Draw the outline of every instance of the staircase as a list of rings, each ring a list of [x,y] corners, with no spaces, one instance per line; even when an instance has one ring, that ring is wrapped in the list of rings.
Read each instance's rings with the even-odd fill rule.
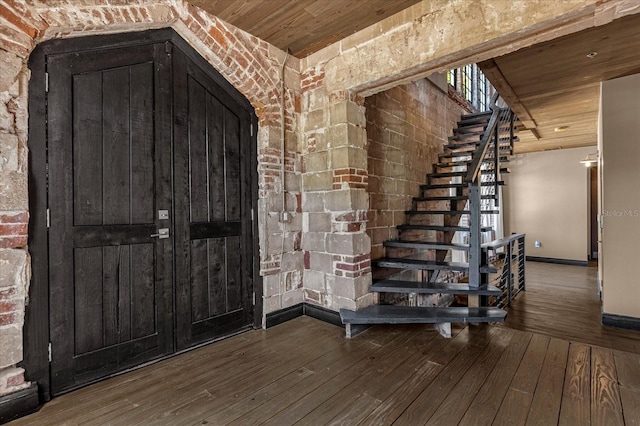
[[[513,113],[507,108],[496,106],[497,95],[493,101],[490,111],[463,116],[433,167],[433,172],[426,175],[426,184],[421,186],[419,197],[413,198],[412,207],[406,213],[406,222],[398,227],[399,239],[384,242],[386,257],[373,261],[373,283],[369,290],[378,294],[379,303],[356,311],[342,309],[340,313],[342,321],[346,326],[347,337],[351,337],[374,324],[434,323],[443,335],[450,334],[450,323],[480,323],[504,321],[507,312],[500,308],[488,306],[488,301],[503,297],[503,290],[489,283],[489,274],[504,273],[489,262],[488,249],[494,246],[491,226],[483,226],[483,216],[498,213],[498,188],[504,184],[501,175],[510,171],[505,166],[513,152],[515,126]],[[467,301],[465,306],[442,306],[442,301],[456,298]]]

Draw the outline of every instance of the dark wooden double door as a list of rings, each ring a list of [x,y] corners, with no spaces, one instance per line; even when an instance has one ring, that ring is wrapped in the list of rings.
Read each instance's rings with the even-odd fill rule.
[[[49,232],[49,260],[51,371],[52,394],[56,394],[253,325],[253,237],[252,233],[250,152],[252,116],[249,110],[214,81],[209,73],[169,41],[58,54],[47,56],[48,85],[47,110],[50,227]]]

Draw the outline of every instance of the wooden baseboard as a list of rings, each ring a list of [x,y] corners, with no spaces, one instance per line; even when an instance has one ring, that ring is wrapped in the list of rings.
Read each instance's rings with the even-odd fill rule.
[[[304,307],[304,314],[313,318],[335,325],[344,328],[345,326],[342,322],[339,312],[334,311],[326,308],[306,303],[305,302]]]
[[[266,329],[293,319],[303,315],[306,315],[319,320],[344,328],[338,312],[322,307],[306,303],[302,303],[276,311],[270,313],[266,315]]]
[[[304,315],[304,303],[299,303],[299,304],[276,311],[266,314],[266,329],[293,319],[298,317]]]
[[[37,411],[39,406],[38,395],[38,388],[36,383],[32,382],[28,388],[0,397],[0,424],[6,423],[10,421]]]
[[[578,266],[588,266],[588,261],[585,261],[566,259],[548,258],[544,257],[526,256],[526,260],[529,261],[548,263],[561,264],[571,265]]]
[[[618,315],[614,314],[602,313],[601,317],[603,325],[640,331],[640,318]]]

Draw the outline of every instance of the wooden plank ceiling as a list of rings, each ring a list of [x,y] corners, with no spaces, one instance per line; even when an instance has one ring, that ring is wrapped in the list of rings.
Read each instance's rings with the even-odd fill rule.
[[[227,22],[284,50],[290,49],[294,56],[302,58],[364,28],[380,21],[420,1],[421,0],[186,0],[190,3],[201,8]]]
[[[521,131],[517,152],[526,152],[596,145],[599,101],[599,85],[601,81],[640,72],[640,15],[633,15],[607,24],[536,45],[481,63],[480,67],[518,115],[528,130]],[[294,56],[301,58],[419,2],[421,0],[186,0],[190,3],[284,50],[290,49]],[[594,57],[587,57],[592,52],[598,52]]]
[[[599,103],[599,84],[603,81],[640,72],[640,16],[635,15],[614,21],[606,25],[589,29],[553,40],[535,45],[479,64],[490,80],[521,119],[527,130],[521,130],[519,134],[521,142],[517,144],[517,152],[526,152],[596,145]]]

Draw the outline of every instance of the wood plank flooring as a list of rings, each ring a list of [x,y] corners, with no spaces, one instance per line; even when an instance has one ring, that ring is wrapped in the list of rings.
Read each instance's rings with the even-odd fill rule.
[[[640,332],[601,325],[601,309],[596,280],[597,268],[592,266],[588,267],[536,262],[526,262],[526,291],[518,294],[513,303],[504,325],[510,328],[538,333],[578,342],[636,353],[640,355]]]
[[[582,294],[586,301],[591,290],[580,288],[579,281],[586,268],[576,267],[543,269],[548,265],[528,265],[529,291],[519,297],[506,325],[453,326],[451,339],[445,339],[428,325],[375,326],[351,340],[345,339],[343,329],[305,316],[266,330],[251,331],[58,397],[45,405],[39,412],[13,422],[11,426],[30,425],[338,425],[624,425],[640,425],[640,355],[629,351],[640,339],[634,331],[604,330],[594,318],[592,331],[579,323],[595,313],[599,319],[599,307],[590,313],[559,301],[550,311],[569,305],[564,313],[536,311],[538,287],[555,286],[556,298]],[[564,337],[571,325],[567,313],[579,330]],[[509,320],[522,329],[531,324],[534,331],[514,329]],[[590,345],[602,336],[604,345]],[[523,301],[533,304],[531,312]],[[556,316],[563,321],[554,326]],[[552,284],[551,279],[566,278]]]

